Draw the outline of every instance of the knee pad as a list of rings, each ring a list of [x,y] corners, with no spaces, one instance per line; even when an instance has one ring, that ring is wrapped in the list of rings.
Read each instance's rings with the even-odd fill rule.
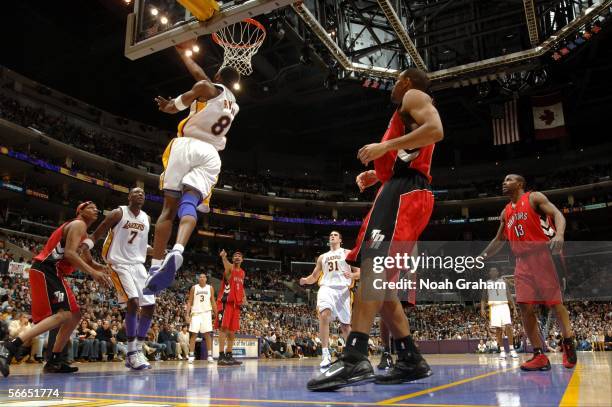
[[[194,217],[197,221],[197,211],[196,209],[199,204],[201,200],[200,197],[190,193],[184,193],[181,197],[180,204],[179,202],[178,217],[182,218],[185,216],[189,216]]]

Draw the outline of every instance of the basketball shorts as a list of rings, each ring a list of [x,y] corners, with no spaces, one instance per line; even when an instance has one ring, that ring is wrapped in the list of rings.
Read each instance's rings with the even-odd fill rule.
[[[204,312],[192,314],[191,318],[191,322],[189,328],[189,332],[194,333],[207,333],[213,331],[212,316],[212,311],[206,311]]]
[[[343,324],[350,324],[351,320],[352,296],[351,290],[347,287],[340,287],[336,288],[327,286],[320,286],[317,296],[317,309],[319,313],[327,309],[331,310],[332,320],[338,319]]]
[[[177,137],[172,140],[164,152],[162,159],[164,171],[160,176],[160,189],[179,196],[186,186],[194,189],[201,194],[202,202],[198,207],[199,212],[208,212],[208,204],[213,189],[221,169],[221,160],[217,151],[211,144],[191,137]]]
[[[139,306],[147,306],[155,304],[155,295],[144,295],[143,292],[148,275],[147,271],[143,264],[114,264],[110,267],[112,268],[111,279],[116,290],[119,304],[125,304],[129,299],[138,298]]]
[[[411,256],[421,234],[427,225],[433,210],[434,198],[427,178],[417,170],[410,170],[399,176],[395,176],[381,186],[370,210],[363,222],[358,235],[355,247],[346,257],[346,261],[353,266],[361,267],[361,284],[362,292],[371,288],[374,275],[364,268],[362,263],[366,258],[371,259],[407,253]],[[403,293],[398,293],[399,297],[412,304],[415,304],[415,290],[407,290]],[[386,281],[398,281],[401,270],[388,269],[385,273]],[[411,278],[416,278],[416,274],[412,274]]]
[[[498,304],[490,304],[490,327],[499,328],[512,324],[511,317],[510,309],[507,303],[502,303]]]
[[[231,332],[235,332],[239,330],[240,326],[240,305],[233,303],[227,303],[222,306],[218,305],[218,313],[217,318],[215,324],[216,329],[222,328],[227,330]]]
[[[548,249],[544,248],[517,256],[514,277],[517,303],[553,305],[562,303],[562,297],[557,265],[562,267],[562,263],[553,261],[553,257]]]
[[[33,322],[37,323],[62,310],[73,312],[77,312],[80,310],[75,297],[69,285],[56,269],[55,265],[48,263],[35,262],[29,271],[29,278],[31,294],[31,305]]]

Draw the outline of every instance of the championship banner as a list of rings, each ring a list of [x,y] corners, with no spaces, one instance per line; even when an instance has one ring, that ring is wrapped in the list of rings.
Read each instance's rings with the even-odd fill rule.
[[[232,353],[235,358],[258,358],[259,354],[259,343],[258,338],[251,336],[240,335],[236,335],[233,348]],[[219,355],[219,347],[218,336],[213,337],[213,357],[218,359]]]
[[[565,124],[562,101],[562,95],[558,93],[548,95],[532,97],[532,101],[533,117],[535,133],[535,138],[539,140],[544,140],[562,137],[567,135]]]

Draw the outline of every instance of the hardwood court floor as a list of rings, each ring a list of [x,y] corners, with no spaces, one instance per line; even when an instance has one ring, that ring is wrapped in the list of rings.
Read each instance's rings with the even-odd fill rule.
[[[398,386],[383,386],[372,384],[346,388],[332,393],[314,393],[306,390],[305,383],[318,372],[319,359],[295,360],[249,360],[239,367],[220,367],[201,360],[190,366],[185,362],[156,362],[150,371],[130,372],[120,363],[99,363],[77,364],[81,370],[75,375],[42,374],[42,365],[25,365],[13,366],[11,375],[7,378],[0,377],[0,405],[13,407],[26,406],[188,406],[254,406],[258,407],[283,406],[370,406],[381,405],[434,407],[485,406],[609,406],[612,399],[612,352],[579,353],[579,364],[572,371],[561,366],[561,354],[549,355],[554,366],[550,372],[523,372],[518,369],[519,361],[499,361],[496,356],[462,355],[426,355],[434,371],[433,376],[423,380]],[[63,397],[47,399],[8,398],[9,389],[58,389]],[[521,355],[521,361],[529,356]]]

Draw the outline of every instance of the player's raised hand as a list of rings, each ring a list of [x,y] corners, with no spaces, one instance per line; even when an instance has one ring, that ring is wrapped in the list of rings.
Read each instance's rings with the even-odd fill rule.
[[[176,113],[177,110],[172,99],[170,98],[167,99],[161,96],[158,96],[154,99],[157,104],[160,111],[167,113]]]
[[[223,259],[227,258],[227,254],[225,250],[223,250],[225,249],[221,250],[220,255],[221,258]]]
[[[365,171],[361,173],[356,177],[356,183],[360,191],[362,192],[367,188],[375,184],[379,181],[376,175],[375,171]]]
[[[374,160],[382,156],[386,153],[386,149],[384,143],[373,143],[364,146],[358,151],[357,158],[365,165]]]

